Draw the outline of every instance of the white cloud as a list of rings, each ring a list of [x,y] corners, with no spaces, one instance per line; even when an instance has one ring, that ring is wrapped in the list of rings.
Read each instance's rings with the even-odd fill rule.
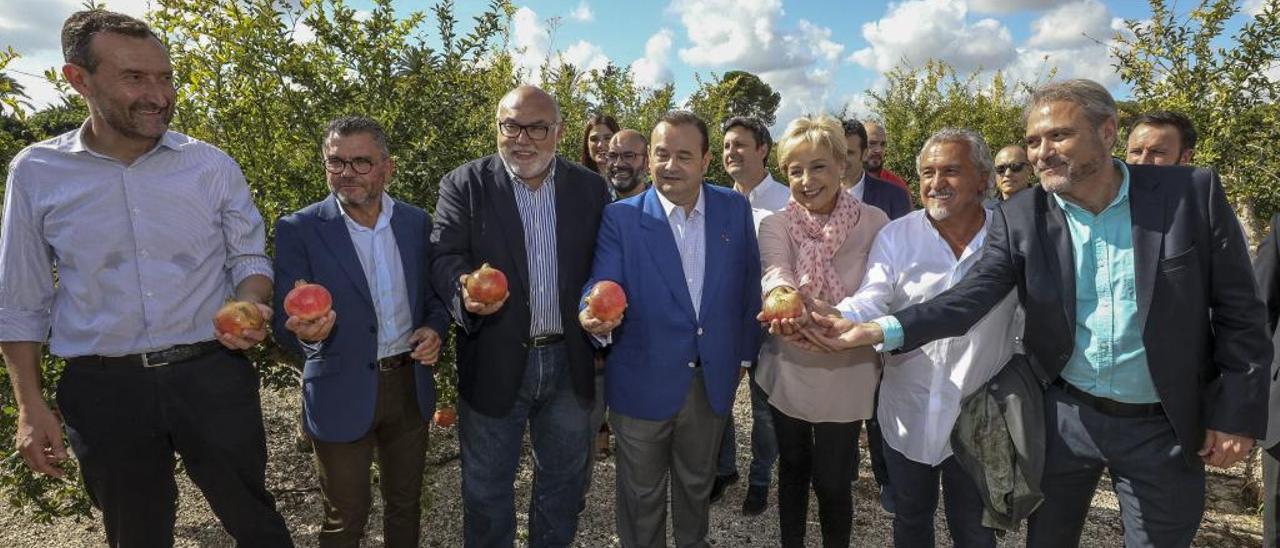
[[[61,26],[66,18],[74,12],[83,9],[81,0],[0,0],[0,47],[11,46],[20,53],[29,54],[44,50],[55,50],[59,48]],[[144,16],[147,10],[147,0],[108,0],[105,4],[108,9],[140,18]]]
[[[586,41],[580,40],[559,54],[561,62],[572,65],[580,71],[585,73],[591,70],[598,70],[602,71],[606,68],[610,61],[609,57],[605,55],[602,49],[597,45]]]
[[[671,52],[674,42],[674,33],[669,29],[664,28],[646,40],[644,56],[634,61],[630,66],[636,84],[642,87],[654,88],[662,86],[673,81],[673,73],[670,67],[671,58]]]
[[[969,0],[968,6],[976,12],[1005,14],[1028,10],[1033,11],[1048,8],[1061,3],[1061,0]]]
[[[1033,34],[1027,41],[1026,46],[1040,48],[1072,48],[1090,44],[1097,40],[1105,40],[1112,34],[1111,21],[1107,7],[1096,0],[1084,0],[1056,7],[1032,23]]]
[[[871,46],[854,52],[848,60],[883,73],[904,62],[918,67],[929,59],[941,59],[962,72],[1001,67],[1012,61],[1015,53],[1010,32],[998,21],[990,18],[969,22],[967,6],[960,0],[912,0],[892,6],[888,14],[877,21],[863,24],[862,35]]]
[[[574,10],[570,13],[569,17],[574,20],[581,22],[589,22],[594,20],[594,14],[586,0],[582,0]]]
[[[512,20],[512,55],[519,79],[528,82],[537,82],[540,78],[540,68],[548,58],[551,40],[549,31],[533,10],[527,7],[521,7],[515,13]]]
[[[754,73],[783,96],[776,115],[779,124],[784,124],[800,113],[830,111],[828,102],[833,93],[833,79],[845,46],[830,39],[833,33],[828,28],[803,20],[797,22],[795,28],[782,28],[779,22],[783,15],[781,0],[673,0],[668,10],[680,17],[690,45],[678,51],[679,58],[693,67],[717,70],[744,70]]]

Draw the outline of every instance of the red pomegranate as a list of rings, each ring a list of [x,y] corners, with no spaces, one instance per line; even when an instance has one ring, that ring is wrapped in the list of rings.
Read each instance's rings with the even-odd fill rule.
[[[484,263],[481,267],[470,274],[466,280],[466,290],[469,298],[486,305],[497,303],[503,300],[508,291],[507,277],[499,270],[492,268],[488,263]]]
[[[804,305],[802,297],[795,289],[783,286],[775,289],[768,294],[763,304],[763,321],[779,320],[800,317],[804,312]]]
[[[597,319],[606,322],[616,321],[621,317],[627,305],[627,301],[625,293],[619,284],[610,280],[604,280],[599,282],[594,286],[585,299],[590,314]]]
[[[438,427],[445,428],[451,427],[455,424],[457,417],[455,409],[451,407],[446,407],[435,411],[433,418],[434,422]]]
[[[236,336],[243,336],[244,331],[262,329],[265,323],[263,316],[254,303],[243,301],[229,301],[215,314],[214,323],[218,331]]]
[[[289,317],[297,317],[305,321],[311,321],[326,315],[332,309],[332,298],[330,293],[321,285],[307,282],[301,279],[295,282],[295,286],[286,296],[283,302],[284,310]]]

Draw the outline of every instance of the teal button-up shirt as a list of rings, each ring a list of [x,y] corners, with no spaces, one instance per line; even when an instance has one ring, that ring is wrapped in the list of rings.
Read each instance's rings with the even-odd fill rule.
[[[1127,403],[1155,403],[1160,401],[1150,374],[1142,334],[1143,326],[1137,323],[1138,314],[1131,214],[1129,204],[1129,174],[1126,164],[1117,160],[1116,164],[1122,171],[1123,181],[1115,199],[1097,215],[1054,194],[1053,197],[1064,212],[1072,242],[1076,280],[1076,325],[1074,352],[1060,375],[1068,382],[1093,395]],[[883,351],[895,350],[903,344],[904,334],[900,323],[891,315],[874,320],[884,331],[884,343],[877,348]]]

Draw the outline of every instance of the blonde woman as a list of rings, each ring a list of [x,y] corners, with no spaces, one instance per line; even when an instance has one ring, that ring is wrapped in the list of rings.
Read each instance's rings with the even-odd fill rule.
[[[779,514],[782,546],[803,546],[810,484],[816,493],[824,547],[849,546],[853,509],[851,490],[858,458],[857,440],[862,421],[872,416],[874,391],[879,378],[877,354],[869,347],[829,354],[811,352],[786,341],[781,334],[793,331],[805,316],[795,320],[769,320],[770,334],[761,349],[756,379],[769,398],[780,454],[779,477]],[[763,220],[759,233],[763,270],[762,291],[766,300],[794,291],[804,298],[806,311],[826,307],[852,294],[861,284],[873,239],[889,219],[879,208],[865,205],[840,187],[846,166],[846,142],[840,121],[829,116],[802,117],[792,122],[777,145],[778,164],[789,181],[791,196],[786,208]]]

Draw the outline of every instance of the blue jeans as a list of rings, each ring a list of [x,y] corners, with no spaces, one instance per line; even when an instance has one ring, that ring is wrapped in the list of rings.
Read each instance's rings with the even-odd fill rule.
[[[527,422],[530,434],[534,472],[533,488],[529,508],[528,545],[535,548],[569,546],[575,537],[585,481],[592,433],[590,429],[590,403],[579,399],[573,390],[566,347],[562,343],[530,349],[524,376],[512,410],[505,416],[491,417],[471,409],[463,399],[459,401],[459,416],[464,512],[464,546],[469,547],[511,547],[515,541],[514,483],[521,453],[523,435]]]
[[[767,395],[754,381],[754,368],[751,368],[749,377],[752,418],[751,441],[752,459],[749,472],[749,485],[766,487],[770,484],[772,468],[778,459],[779,453],[774,426]],[[736,431],[732,413],[729,413],[719,453],[716,475],[725,476],[736,472]]]

